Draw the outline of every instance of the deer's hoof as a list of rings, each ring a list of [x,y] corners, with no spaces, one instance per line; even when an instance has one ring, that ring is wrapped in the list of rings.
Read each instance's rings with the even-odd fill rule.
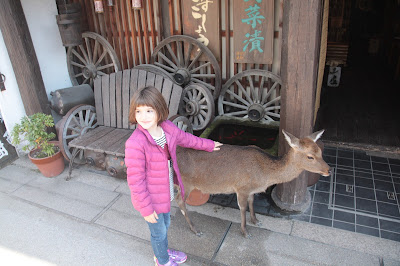
[[[198,231],[196,234],[196,236],[200,237],[204,234],[200,231]]]

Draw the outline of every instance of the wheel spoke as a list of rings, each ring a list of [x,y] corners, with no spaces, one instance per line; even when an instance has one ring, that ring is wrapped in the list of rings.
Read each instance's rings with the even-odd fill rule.
[[[84,125],[88,125],[89,120],[90,116],[90,110],[86,110],[84,123],[86,124]]]
[[[189,69],[188,68],[189,60],[190,60],[190,56],[192,51],[193,46],[190,42],[189,45],[188,51],[185,58],[185,68]]]
[[[276,90],[276,87],[280,84],[277,82],[275,82],[268,92],[264,95],[262,99],[261,104],[264,104],[265,102],[272,93],[272,92]]]
[[[212,62],[208,62],[204,64],[203,64],[198,67],[195,68],[190,71],[190,73],[194,73],[201,69],[202,68],[204,68],[212,64],[210,63]]]
[[[94,50],[93,55],[93,62],[96,62],[98,53],[97,54],[98,46],[98,42],[96,39],[95,41],[94,49],[93,52]]]
[[[86,62],[90,63],[89,57],[88,56],[82,44],[80,45],[79,46],[79,47],[86,61]]]
[[[81,129],[78,127],[72,128],[74,127],[67,127],[67,129],[72,131],[75,132],[81,132]]]
[[[75,125],[80,126],[80,124],[76,117],[74,116],[72,116],[72,120],[74,120],[75,124]]]
[[[166,44],[166,46],[170,54],[173,59],[178,65],[179,61],[174,52],[170,44],[168,44],[170,43]]]
[[[102,76],[107,75],[107,74],[101,71],[97,71],[96,74],[100,76]]]
[[[248,106],[245,106],[230,102],[226,101],[223,101],[224,106],[225,105],[234,107],[246,110],[248,109]]]
[[[197,116],[199,121],[200,121],[199,125],[201,125],[205,123],[205,122],[204,118],[206,115],[205,113],[204,117],[202,116],[204,115],[200,114]]]
[[[228,89],[226,92],[230,95],[237,99],[239,101],[243,103],[244,105],[248,106],[252,105],[251,104],[241,97],[240,97],[236,94],[230,90]]]
[[[76,67],[84,68],[85,66],[81,64],[71,61],[71,65],[78,66]]]
[[[279,96],[274,99],[263,105],[264,109],[265,108],[271,105],[276,102],[278,102],[281,98],[281,96]]]
[[[96,69],[98,70],[102,70],[107,68],[114,67],[114,64],[113,63],[109,63],[111,64],[101,66]]]
[[[178,68],[176,64],[175,64],[163,54],[160,52],[158,52],[158,55],[166,62],[172,67],[174,68],[175,71],[177,68]]]
[[[83,73],[78,73],[80,74],[74,75],[75,79],[77,77],[83,76]]]
[[[187,70],[190,70],[195,64],[198,60],[202,54],[203,53],[201,49],[196,56],[187,68]]]
[[[74,135],[69,135],[65,136],[65,139],[72,139],[80,136],[80,134],[72,134]]]
[[[250,104],[253,104],[253,100],[251,98],[248,94],[247,92],[242,85],[237,79],[235,82],[239,88],[243,93],[249,101]]]
[[[280,118],[280,114],[271,112],[266,112],[266,115],[278,118]]]
[[[89,63],[83,58],[82,57],[75,49],[74,47],[72,50],[72,52],[80,61],[86,65],[87,64]]]
[[[253,82],[253,81],[252,77],[254,76],[248,76],[247,78],[249,82],[250,90],[252,96],[254,101],[257,102],[258,102],[259,98],[257,97]]]
[[[265,111],[280,110],[281,107],[279,106],[271,106],[273,107],[269,107],[265,108]]]
[[[182,43],[179,41],[175,42],[177,43],[178,61],[179,66],[182,67],[183,67],[184,63],[184,61],[182,49]]]
[[[97,67],[104,58],[106,56],[107,52],[107,50],[104,50],[102,54],[99,58],[95,64],[95,67]]]
[[[89,38],[85,38],[85,41],[88,54],[88,60],[89,62],[93,62],[92,59],[93,61],[91,46],[90,47],[90,42]]]
[[[166,70],[171,73],[174,73],[175,71],[176,70],[165,65],[158,62],[154,62],[154,65],[158,66]]]
[[[78,115],[80,124],[83,128],[85,124],[84,121],[84,117],[82,109],[81,111],[79,111]]]
[[[89,126],[93,127],[92,124],[96,116],[96,113],[93,113],[89,122],[88,123]]]

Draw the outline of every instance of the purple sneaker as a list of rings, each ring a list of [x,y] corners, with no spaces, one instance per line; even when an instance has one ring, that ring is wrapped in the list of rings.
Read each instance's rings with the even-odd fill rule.
[[[184,263],[187,259],[187,255],[183,252],[171,249],[168,249],[168,253],[171,261],[171,258],[175,263],[180,264]]]
[[[170,258],[168,262],[165,264],[159,264],[158,259],[154,256],[155,265],[158,266],[163,266],[161,265],[170,266],[176,266],[179,265]]]

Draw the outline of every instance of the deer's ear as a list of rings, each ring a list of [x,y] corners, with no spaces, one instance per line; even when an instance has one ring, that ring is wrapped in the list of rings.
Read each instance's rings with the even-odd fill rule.
[[[324,132],[324,130],[319,130],[321,131],[315,132],[309,136],[307,137],[309,138],[315,142],[321,137]]]
[[[291,134],[282,129],[282,133],[283,133],[285,138],[289,145],[293,148],[298,148],[299,146],[299,139]]]

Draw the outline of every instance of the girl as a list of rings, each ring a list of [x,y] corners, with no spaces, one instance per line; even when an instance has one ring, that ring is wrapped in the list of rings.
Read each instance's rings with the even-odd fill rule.
[[[181,130],[168,120],[168,107],[161,93],[155,87],[146,87],[134,94],[130,104],[129,119],[130,123],[139,124],[125,144],[125,163],[127,167],[127,181],[131,191],[131,197],[134,208],[140,212],[148,224],[151,234],[151,242],[155,257],[155,265],[175,265],[185,262],[187,258],[186,254],[182,252],[168,249],[167,231],[170,224],[170,204],[174,197],[173,188],[174,180],[180,187],[183,196],[184,190],[176,158],[176,145],[207,151],[219,150],[220,143],[197,137]]]

